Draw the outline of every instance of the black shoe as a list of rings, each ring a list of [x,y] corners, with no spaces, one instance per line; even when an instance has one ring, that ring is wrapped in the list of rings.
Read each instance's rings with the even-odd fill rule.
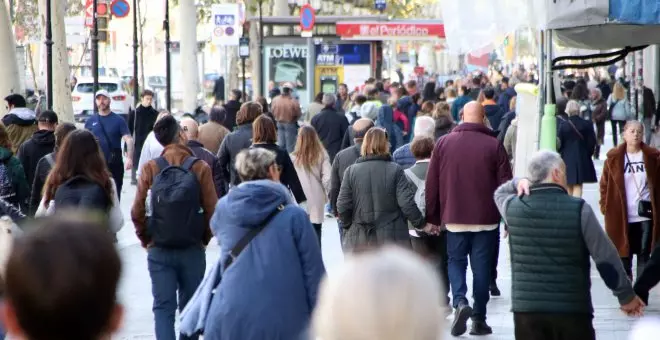
[[[459,336],[464,334],[467,330],[467,321],[472,315],[472,309],[469,305],[461,303],[456,309],[454,313],[454,319],[451,325],[451,336]]]
[[[484,321],[477,320],[473,320],[472,323],[471,329],[469,334],[472,335],[485,335],[492,334],[492,328]]]
[[[501,294],[501,293],[496,283],[497,282],[492,282],[489,287],[491,297],[492,296],[500,296]]]

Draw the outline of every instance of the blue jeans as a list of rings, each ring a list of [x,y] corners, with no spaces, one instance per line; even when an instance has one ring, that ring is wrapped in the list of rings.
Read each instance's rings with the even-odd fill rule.
[[[297,122],[289,123],[281,122],[277,122],[277,127],[278,145],[283,148],[289,153],[293,152],[295,147],[297,136],[298,127]]]
[[[469,254],[471,268],[473,275],[473,294],[474,298],[473,315],[473,319],[486,321],[486,307],[490,297],[489,290],[489,285],[491,281],[491,275],[493,256],[495,249],[495,243],[499,236],[498,229],[492,231],[474,232],[447,232],[448,271],[453,299],[453,307],[457,307],[461,303],[468,304],[467,293],[466,273],[467,267],[467,259]]]
[[[155,319],[155,333],[158,340],[176,340],[174,327],[177,304],[177,290],[178,292],[178,306],[180,312],[192,296],[201,282],[205,272],[206,260],[204,248],[200,247],[192,247],[184,249],[169,249],[152,247],[148,249],[148,267],[152,283],[153,305],[153,311]],[[188,339],[197,340],[198,336],[190,337],[179,335],[180,340]]]

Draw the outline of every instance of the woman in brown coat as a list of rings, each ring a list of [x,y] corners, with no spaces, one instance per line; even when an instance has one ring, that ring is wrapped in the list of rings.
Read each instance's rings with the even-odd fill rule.
[[[658,237],[660,229],[660,215],[658,215],[658,199],[660,199],[660,184],[658,176],[660,166],[659,151],[643,143],[643,125],[638,121],[628,121],[623,132],[623,143],[608,152],[600,182],[600,208],[605,217],[605,229],[618,251],[627,274],[632,278],[632,256],[637,254],[637,274],[641,272]]]

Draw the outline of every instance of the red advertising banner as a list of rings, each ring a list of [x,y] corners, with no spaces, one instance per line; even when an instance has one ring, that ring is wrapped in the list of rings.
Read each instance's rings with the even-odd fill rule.
[[[444,24],[440,23],[426,23],[404,22],[338,22],[336,25],[336,34],[342,38],[347,39],[379,40],[398,39],[432,39],[445,38]]]

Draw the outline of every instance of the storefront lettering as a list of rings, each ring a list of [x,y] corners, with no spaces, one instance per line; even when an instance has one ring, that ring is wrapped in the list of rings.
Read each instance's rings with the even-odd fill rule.
[[[415,25],[369,25],[365,24],[360,26],[360,35],[365,36],[429,36],[429,29],[424,27],[419,27]]]
[[[279,59],[282,58],[286,59],[299,58],[307,58],[308,54],[307,48],[299,47],[290,47],[286,48],[282,47],[275,47],[270,49],[270,57]]]

